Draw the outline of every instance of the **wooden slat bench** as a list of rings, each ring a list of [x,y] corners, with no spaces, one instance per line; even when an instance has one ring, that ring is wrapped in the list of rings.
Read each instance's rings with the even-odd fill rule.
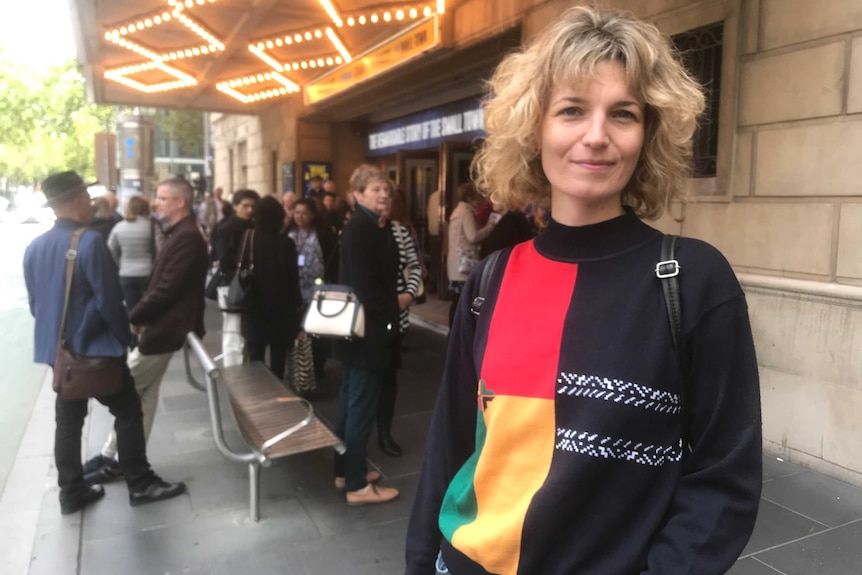
[[[345,446],[329,427],[314,414],[313,407],[306,399],[297,396],[259,361],[223,368],[218,367],[195,333],[188,333],[185,354],[187,378],[194,387],[207,392],[214,438],[217,448],[227,459],[249,464],[250,498],[250,519],[258,522],[260,513],[260,466],[268,467],[274,459],[322,448],[331,447],[344,454]],[[219,402],[220,391],[229,398],[230,410],[245,442],[249,452],[239,454],[225,443]],[[207,381],[202,384],[193,375],[189,359],[190,351],[203,367]]]

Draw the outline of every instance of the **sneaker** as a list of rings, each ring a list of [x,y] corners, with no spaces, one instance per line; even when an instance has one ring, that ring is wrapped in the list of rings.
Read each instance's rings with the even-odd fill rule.
[[[186,485],[182,482],[170,483],[154,475],[153,481],[145,488],[139,491],[129,491],[130,506],[136,506],[151,503],[172,498],[180,495],[186,492]]]
[[[76,496],[65,498],[61,495],[61,499],[60,506],[61,514],[66,515],[79,511],[89,504],[102,498],[105,494],[104,488],[100,485],[89,485]]]
[[[89,460],[83,465],[84,481],[91,485],[112,482],[122,477],[123,473],[118,461],[113,458],[109,458],[102,455],[97,455]]]

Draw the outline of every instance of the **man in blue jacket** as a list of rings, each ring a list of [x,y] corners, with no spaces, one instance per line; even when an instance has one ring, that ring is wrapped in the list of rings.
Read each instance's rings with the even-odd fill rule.
[[[77,173],[69,171],[49,176],[42,184],[42,191],[58,219],[53,228],[33,241],[25,251],[24,270],[31,311],[35,318],[35,362],[54,366],[65,293],[66,257],[74,230],[90,223],[92,216],[87,185]],[[117,270],[102,236],[91,230],[81,235],[77,250],[64,336],[72,350],[84,356],[124,356],[130,339],[129,322],[123,303]],[[128,368],[124,368],[122,389],[117,394],[96,398],[115,415],[121,467],[129,489],[130,504],[134,506],[174,497],[186,491],[184,483],[167,483],[153,472],[146,456],[140,399],[135,391],[134,382]],[[84,481],[81,462],[81,432],[87,412],[87,400],[66,400],[57,396],[55,404],[56,425],[54,450],[60,491],[61,514],[73,513],[104,496],[104,488],[99,485],[90,486]]]

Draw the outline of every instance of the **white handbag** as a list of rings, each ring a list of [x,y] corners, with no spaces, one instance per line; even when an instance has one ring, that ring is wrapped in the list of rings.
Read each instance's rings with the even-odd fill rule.
[[[365,316],[363,306],[351,288],[345,285],[325,284],[316,288],[303,321],[303,328],[306,333],[316,336],[348,339],[361,338],[365,336]]]

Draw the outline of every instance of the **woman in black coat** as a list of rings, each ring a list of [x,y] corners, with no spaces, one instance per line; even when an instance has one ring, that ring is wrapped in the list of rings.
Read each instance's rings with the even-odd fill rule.
[[[255,230],[253,242],[253,298],[251,306],[243,314],[242,326],[249,358],[253,361],[263,361],[268,346],[270,354],[269,368],[280,378],[284,378],[286,357],[299,330],[302,301],[299,286],[296,246],[291,239],[279,233],[286,213],[280,203],[271,196],[266,196],[257,203],[255,214]]]

